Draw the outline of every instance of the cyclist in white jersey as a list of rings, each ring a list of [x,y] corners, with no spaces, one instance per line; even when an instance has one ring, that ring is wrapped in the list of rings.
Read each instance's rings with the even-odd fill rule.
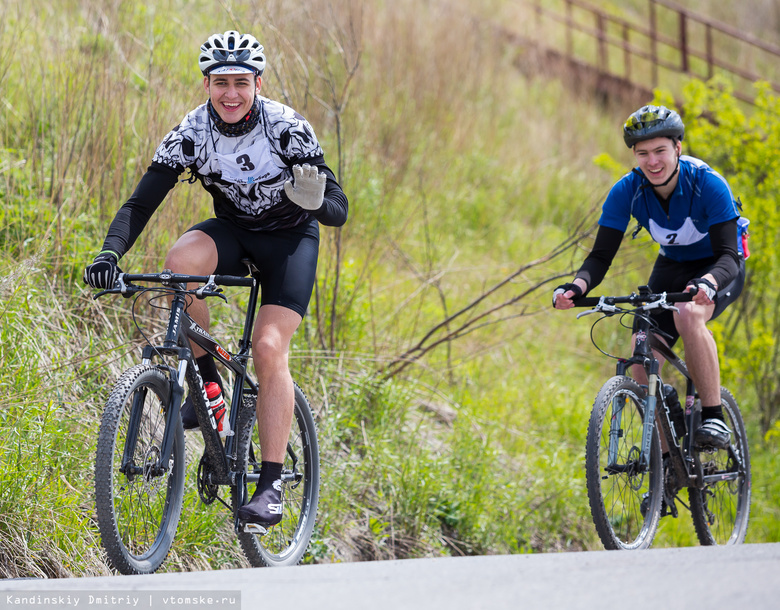
[[[85,270],[84,281],[95,289],[112,287],[119,272],[118,261],[129,250],[163,200],[185,171],[190,170],[190,182],[199,181],[214,199],[214,217],[197,224],[180,237],[166,256],[165,267],[177,273],[197,275],[223,274],[247,275],[241,260],[249,257],[261,271],[262,296],[252,340],[252,351],[260,389],[257,405],[262,463],[260,479],[251,501],[239,510],[240,519],[272,526],[281,520],[282,506],[278,484],[294,411],[294,389],[288,365],[289,344],[306,311],[315,281],[320,225],[340,226],[347,220],[348,202],[331,169],[325,164],[323,151],[310,124],[291,108],[259,95],[266,62],[263,46],[251,35],[231,31],[210,36],[200,49],[199,64],[208,101],[194,109],[164,138],[136,189],[112,221],[100,253]],[[223,385],[212,357],[195,345],[195,354],[203,379]],[[204,301],[195,299],[187,311],[203,328],[208,329],[209,313]],[[189,396],[182,406],[182,418],[186,429],[198,426]]]
[[[553,295],[553,306],[558,309],[570,309],[575,299],[591,290],[601,282],[618,250],[632,216],[660,245],[660,252],[647,284],[653,292],[671,292],[690,291],[694,285],[699,289],[691,302],[679,304],[680,314],[664,311],[655,315],[662,333],[660,338],[671,345],[681,336],[684,344],[687,363],[702,402],[702,424],[695,434],[697,445],[723,448],[729,444],[730,432],[724,421],[720,396],[719,364],[716,344],[706,325],[738,297],[743,288],[745,273],[744,257],[738,237],[739,206],[724,178],[700,160],[681,154],[684,125],[678,113],[662,106],[645,106],[630,115],[623,128],[624,142],[633,150],[638,166],[613,186],[603,206],[594,247],[571,282],[557,287]],[[641,367],[634,367],[634,375],[642,382],[646,382]]]

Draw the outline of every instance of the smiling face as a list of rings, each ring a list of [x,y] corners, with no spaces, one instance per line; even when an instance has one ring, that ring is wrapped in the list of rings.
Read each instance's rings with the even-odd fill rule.
[[[210,97],[212,104],[222,120],[231,124],[240,121],[252,108],[256,92],[259,92],[261,85],[261,78],[248,74],[225,74],[213,75],[204,77],[204,86]]]
[[[675,141],[668,137],[659,137],[639,142],[635,145],[633,151],[640,169],[654,187],[662,185],[663,190],[671,192],[676,184],[676,178],[668,184],[664,184],[675,172],[681,152],[681,142]]]

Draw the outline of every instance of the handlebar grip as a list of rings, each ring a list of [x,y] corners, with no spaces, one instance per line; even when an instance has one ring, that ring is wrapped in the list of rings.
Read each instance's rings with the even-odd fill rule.
[[[251,287],[255,281],[251,276],[247,277],[223,275],[215,275],[214,280],[215,284],[226,286],[244,286]]]
[[[592,307],[598,305],[600,301],[600,297],[581,297],[572,301],[575,307]]]

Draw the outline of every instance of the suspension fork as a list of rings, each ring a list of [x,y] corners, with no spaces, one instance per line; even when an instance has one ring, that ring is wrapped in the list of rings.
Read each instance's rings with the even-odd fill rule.
[[[650,455],[652,444],[652,437],[655,425],[655,419],[657,404],[657,398],[660,381],[659,374],[659,362],[655,358],[651,358],[649,363],[648,380],[648,391],[645,403],[645,411],[643,421],[642,448],[640,459],[640,464],[643,469],[649,467],[650,461]]]

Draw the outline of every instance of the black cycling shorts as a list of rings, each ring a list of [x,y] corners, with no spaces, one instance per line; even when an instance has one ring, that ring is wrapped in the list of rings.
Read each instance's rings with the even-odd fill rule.
[[[675,261],[660,254],[655,263],[647,284],[653,293],[665,292],[670,293],[683,291],[690,280],[701,277],[710,271],[715,262],[713,258],[685,262]],[[718,290],[715,302],[715,308],[711,320],[717,318],[742,292],[745,280],[745,259],[740,259],[738,275],[724,288]],[[671,336],[670,347],[676,342],[679,336],[674,323],[674,312],[667,310],[659,310],[651,314],[657,322],[661,330]],[[636,333],[636,319],[633,327]]]
[[[304,316],[308,307],[315,280],[319,245],[319,230],[316,219],[295,228],[267,232],[244,229],[225,219],[211,218],[192,227],[188,231],[198,230],[208,235],[215,242],[218,254],[218,264],[214,274],[248,276],[248,270],[242,259],[250,259],[260,270],[261,305],[271,304],[286,307]]]

